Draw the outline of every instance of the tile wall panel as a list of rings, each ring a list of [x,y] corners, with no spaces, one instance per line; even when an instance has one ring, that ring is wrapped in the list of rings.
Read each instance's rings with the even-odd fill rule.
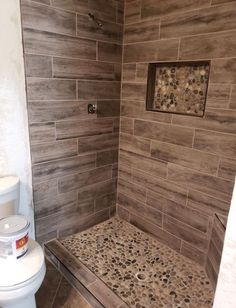
[[[87,227],[89,218],[92,224],[105,219],[114,214],[116,199],[117,165],[118,157],[118,139],[120,108],[120,92],[121,70],[124,2],[119,0],[82,1],[40,0],[41,1],[22,0],[21,5],[25,63],[32,160],[36,229],[36,237],[41,242],[60,235],[72,233]],[[98,113],[90,116],[87,111],[87,103],[98,104]],[[87,15],[91,11],[103,24],[103,29],[98,29],[96,25]]]
[[[125,0],[124,53],[123,57],[121,114],[118,192],[123,196],[118,199],[118,214],[135,225],[157,237],[161,241],[202,265],[206,265],[207,272],[211,278],[217,279],[216,260],[211,256],[216,247],[210,244],[214,213],[227,217],[229,209],[234,179],[236,172],[236,93],[235,87],[236,81],[236,6],[234,1],[220,0],[183,1],[171,0]],[[161,61],[196,60],[211,60],[209,88],[206,104],[206,112],[202,118],[145,111],[148,63]],[[155,209],[162,217],[162,225],[159,216],[155,222],[148,208]],[[139,208],[130,206],[135,199],[139,204]]]

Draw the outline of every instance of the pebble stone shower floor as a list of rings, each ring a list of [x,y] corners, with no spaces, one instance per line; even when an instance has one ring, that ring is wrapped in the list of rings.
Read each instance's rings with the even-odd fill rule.
[[[212,307],[213,295],[213,290],[203,268],[194,262],[186,258],[135,227],[124,221],[117,218],[113,218],[83,232],[67,237],[59,242],[76,258],[77,258],[118,295],[129,307],[144,308],[162,308],[183,308],[187,307],[196,308],[208,308]]]

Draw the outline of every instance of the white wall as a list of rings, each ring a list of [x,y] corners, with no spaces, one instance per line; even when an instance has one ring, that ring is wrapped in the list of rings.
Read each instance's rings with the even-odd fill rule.
[[[20,213],[28,217],[31,223],[31,236],[34,236],[33,203],[32,205],[32,186],[31,165],[29,145],[28,126],[26,100],[25,81],[22,40],[20,12],[20,5],[19,0],[0,0],[0,176],[11,174],[15,174],[19,176],[21,182],[20,199]]]
[[[227,227],[226,229],[224,245],[222,257],[218,279],[215,297],[213,308],[236,308],[236,182],[235,184],[234,191],[227,223]]]

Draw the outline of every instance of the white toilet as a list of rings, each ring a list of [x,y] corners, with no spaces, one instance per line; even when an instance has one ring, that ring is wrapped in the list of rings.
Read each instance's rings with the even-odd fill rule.
[[[31,239],[28,240],[27,232],[29,225],[28,221],[22,216],[17,216],[19,200],[19,178],[12,176],[0,178],[0,308],[36,308],[35,298],[35,294],[41,285],[45,275],[46,269],[44,255],[42,248],[37,242]],[[25,236],[16,242],[8,240],[13,238],[23,233],[20,232],[26,232]],[[16,250],[15,243],[17,243],[17,253]],[[11,247],[9,243],[13,244]]]

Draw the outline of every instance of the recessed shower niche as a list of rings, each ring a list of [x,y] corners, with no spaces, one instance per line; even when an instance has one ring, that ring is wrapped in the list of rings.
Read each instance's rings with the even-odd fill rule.
[[[201,117],[204,115],[208,84],[210,67],[210,61],[193,61],[191,62],[176,62],[154,63],[150,63],[148,69],[147,97],[146,106],[147,110],[152,111],[166,112],[171,113],[189,115]]]

